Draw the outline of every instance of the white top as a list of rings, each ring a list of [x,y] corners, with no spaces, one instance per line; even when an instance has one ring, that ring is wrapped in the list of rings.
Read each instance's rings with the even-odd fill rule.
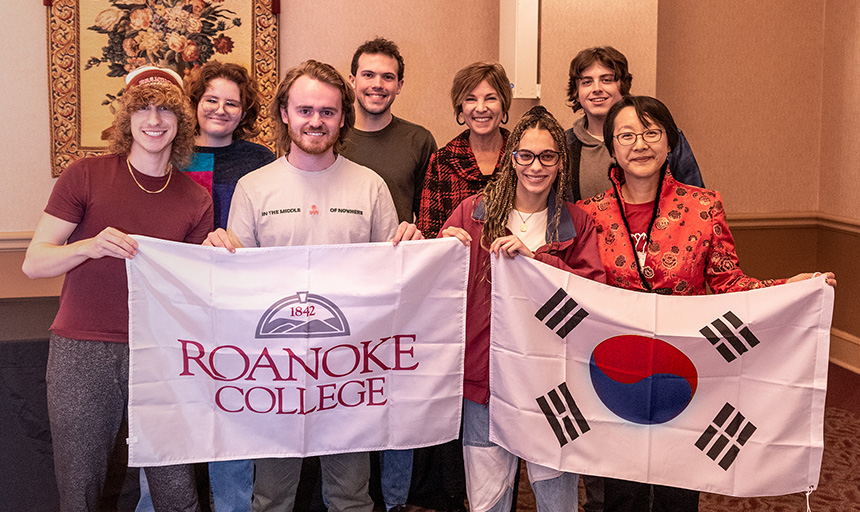
[[[321,171],[303,171],[290,164],[285,157],[248,174],[239,180],[233,197],[228,220],[228,229],[232,230],[245,247],[295,246],[390,241],[394,236],[398,223],[396,211],[389,191],[381,177],[369,169],[339,156],[331,166]]]
[[[546,244],[547,214],[548,209],[546,208],[538,212],[528,213],[522,213],[515,209],[512,209],[507,224],[508,229],[522,241],[532,252]],[[523,232],[523,226],[527,227]]]

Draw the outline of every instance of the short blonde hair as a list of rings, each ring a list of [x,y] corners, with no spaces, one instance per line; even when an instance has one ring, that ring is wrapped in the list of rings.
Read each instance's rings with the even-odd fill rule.
[[[503,113],[507,113],[512,103],[512,97],[511,84],[502,65],[494,62],[476,62],[458,71],[454,78],[451,91],[451,98],[455,116],[459,116],[462,110],[462,105],[466,98],[482,81],[486,80],[490,86],[494,88],[499,95],[502,103]]]

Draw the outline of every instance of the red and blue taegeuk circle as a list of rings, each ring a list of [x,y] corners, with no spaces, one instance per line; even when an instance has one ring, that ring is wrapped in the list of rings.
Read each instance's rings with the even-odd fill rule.
[[[692,361],[676,347],[662,340],[638,335],[620,335],[605,340],[594,348],[590,361],[590,373],[593,386],[600,400],[616,415],[628,421],[639,424],[660,424],[677,417],[691,402],[695,395],[698,383],[698,373]]]

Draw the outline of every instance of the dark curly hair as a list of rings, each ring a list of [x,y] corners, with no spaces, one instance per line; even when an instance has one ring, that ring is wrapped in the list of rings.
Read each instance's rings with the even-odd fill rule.
[[[216,60],[211,60],[193,71],[185,79],[185,89],[190,99],[192,108],[196,112],[200,101],[211,81],[217,78],[221,78],[231,81],[236,84],[239,90],[243,116],[233,133],[233,139],[249,140],[259,134],[260,130],[256,123],[261,109],[259,88],[255,79],[250,75],[245,67],[235,63],[222,63]]]
[[[567,147],[564,130],[555,118],[542,106],[536,106],[527,111],[513,129],[508,139],[501,165],[496,179],[487,184],[483,191],[486,208],[486,220],[482,229],[481,246],[487,249],[495,239],[507,236],[506,226],[511,212],[514,208],[518,180],[512,155],[517,149],[525,131],[532,128],[537,128],[549,131],[561,155],[558,165],[558,172],[550,192],[555,198],[555,211],[548,212],[548,232],[552,232],[552,238],[549,242],[558,240],[558,227],[562,212],[566,205],[569,176]]]
[[[632,84],[632,74],[629,73],[627,59],[621,52],[610,46],[588,48],[581,51],[573,58],[570,64],[567,91],[568,104],[575,112],[583,108],[578,99],[578,81],[583,78],[582,73],[594,63],[599,63],[613,71],[615,75],[615,79],[619,81],[619,90],[622,96],[628,95]]]
[[[116,114],[111,132],[109,150],[114,153],[128,154],[134,141],[131,131],[131,116],[142,108],[152,105],[169,108],[177,117],[177,133],[172,142],[170,160],[176,167],[182,169],[189,165],[194,148],[195,138],[196,116],[190,105],[189,99],[177,86],[165,84],[150,84],[132,87],[124,92],[120,100],[120,106]]]
[[[274,98],[269,108],[269,113],[274,123],[276,141],[279,150],[288,154],[291,146],[291,139],[288,125],[282,121],[281,109],[287,110],[290,89],[299,78],[306,75],[315,80],[331,85],[341,92],[341,109],[344,123],[339,132],[338,141],[335,146],[336,150],[340,149],[346,135],[355,123],[355,111],[353,103],[355,98],[354,92],[340,73],[331,65],[313,60],[308,60],[288,70],[284,78],[279,85]]]

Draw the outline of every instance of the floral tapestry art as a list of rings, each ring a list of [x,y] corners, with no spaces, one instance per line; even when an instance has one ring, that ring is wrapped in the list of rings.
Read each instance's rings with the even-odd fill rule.
[[[49,10],[49,56],[51,68],[52,158],[52,174],[56,176],[72,161],[79,157],[104,152],[108,143],[100,139],[102,131],[110,126],[127,73],[147,63],[170,68],[182,75],[212,59],[244,65],[258,80],[264,103],[271,98],[277,85],[277,19],[271,12],[269,0],[56,0]],[[258,142],[270,145],[271,126],[264,120]]]

